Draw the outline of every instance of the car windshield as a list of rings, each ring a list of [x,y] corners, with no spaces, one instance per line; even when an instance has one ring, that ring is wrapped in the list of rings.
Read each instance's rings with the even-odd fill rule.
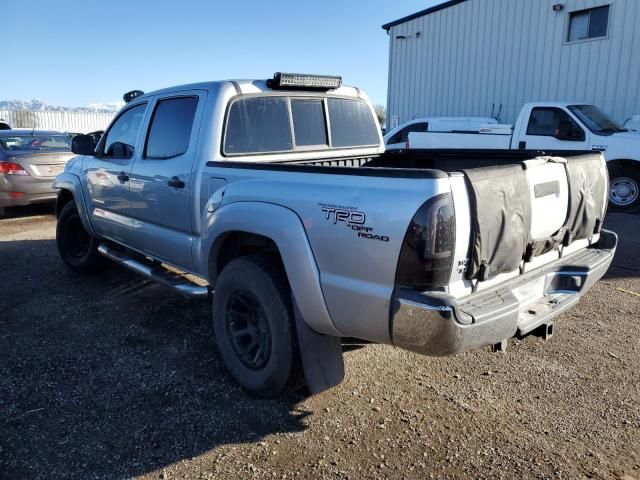
[[[593,105],[572,105],[567,108],[574,114],[594,133],[613,133],[626,131],[597,107]]]
[[[60,150],[58,149],[70,150],[70,136],[63,134],[40,134],[30,135],[26,134],[24,135],[18,135],[4,136],[0,137],[0,144],[5,150],[14,151],[43,150]]]

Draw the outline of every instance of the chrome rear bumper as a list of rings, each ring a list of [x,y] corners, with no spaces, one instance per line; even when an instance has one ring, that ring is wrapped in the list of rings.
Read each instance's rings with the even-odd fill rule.
[[[428,294],[400,289],[394,301],[391,319],[391,331],[394,345],[426,355],[439,356],[452,355],[477,348],[494,345],[516,335],[525,335],[542,326],[552,324],[555,317],[572,306],[599,279],[606,273],[613,259],[617,244],[617,234],[603,230],[596,246],[579,251],[492,288],[458,299],[446,294],[432,293]],[[523,293],[533,288],[540,289],[544,294],[533,301]]]

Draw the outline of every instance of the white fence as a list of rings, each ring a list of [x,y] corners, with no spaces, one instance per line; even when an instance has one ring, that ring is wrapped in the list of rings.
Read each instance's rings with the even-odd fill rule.
[[[32,128],[44,130],[52,130],[64,132],[85,133],[100,130],[105,130],[108,125],[116,113],[69,112],[43,111],[17,110],[0,110],[0,118],[9,123],[12,128]]]

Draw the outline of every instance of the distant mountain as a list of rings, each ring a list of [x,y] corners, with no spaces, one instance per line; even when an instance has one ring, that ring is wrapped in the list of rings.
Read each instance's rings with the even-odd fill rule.
[[[20,100],[0,100],[0,110],[19,110],[42,111],[57,111],[80,112],[109,113],[117,112],[124,104],[124,102],[102,103],[91,104],[84,106],[73,107],[57,106],[51,105],[41,100],[33,99],[28,101]]]

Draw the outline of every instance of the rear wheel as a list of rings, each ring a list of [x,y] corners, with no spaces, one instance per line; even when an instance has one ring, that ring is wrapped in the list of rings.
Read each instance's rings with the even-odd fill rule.
[[[634,211],[640,207],[640,174],[634,168],[626,167],[612,167],[610,170],[610,183],[609,206],[610,210],[616,212],[630,212]]]
[[[292,309],[290,291],[286,277],[276,263],[259,256],[249,256],[235,259],[225,266],[216,283],[213,301],[213,321],[216,339],[222,358],[231,376],[252,395],[269,398],[295,390],[303,385],[303,381]]]
[[[87,273],[95,271],[104,264],[104,258],[97,252],[98,241],[85,230],[81,220],[80,215],[74,202],[70,200],[62,209],[58,218],[56,232],[56,241],[59,253],[63,261],[73,270],[83,273]]]

